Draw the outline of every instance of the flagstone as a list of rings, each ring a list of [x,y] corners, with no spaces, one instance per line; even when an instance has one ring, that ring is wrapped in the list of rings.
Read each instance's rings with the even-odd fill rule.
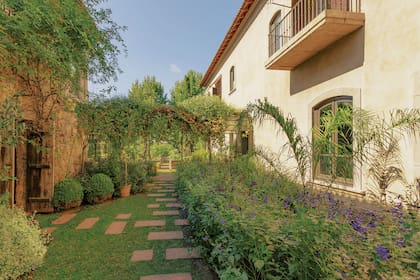
[[[148,220],[144,221],[138,221],[135,223],[135,227],[149,227],[160,226],[164,226],[166,225],[166,221],[164,220]]]
[[[161,189],[156,191],[159,193],[172,193],[176,191],[173,189]]]
[[[150,193],[152,194],[147,194],[148,197],[164,197],[167,195],[165,193],[161,193],[155,194],[157,193]]]
[[[128,219],[130,218],[132,214],[131,213],[128,213],[124,214],[118,214],[116,217],[116,219]]]
[[[105,234],[109,235],[120,234],[122,233],[127,223],[128,222],[117,221],[119,222],[115,222],[111,223],[111,224],[106,231]]]
[[[157,197],[156,202],[173,202],[177,201],[177,198],[158,198]]]
[[[87,218],[82,221],[76,228],[77,230],[86,229],[91,229],[96,223],[99,219],[99,217],[95,217],[91,218]]]
[[[200,258],[200,256],[197,250],[193,248],[169,248],[171,249],[166,249],[166,258],[167,260],[186,259]]]
[[[174,222],[175,225],[178,226],[185,226],[189,225],[189,221],[186,219],[176,219]]]
[[[140,280],[192,280],[192,277],[190,273],[176,273],[174,274],[166,274],[154,275],[144,276],[140,277]]]
[[[166,211],[153,211],[152,215],[155,216],[167,216],[180,215],[180,212],[177,210],[170,210]]]
[[[69,214],[71,213],[67,214],[64,214],[55,220],[51,222],[51,224],[58,225],[64,224],[71,220],[72,219],[77,215],[73,213]]]
[[[167,206],[165,207],[170,208],[181,208],[181,204],[179,203],[170,203],[165,205]]]
[[[153,259],[153,250],[149,249],[151,250],[138,250],[134,251],[131,257],[131,262],[144,261],[149,261]]]
[[[172,240],[183,239],[183,232],[181,231],[167,231],[163,232],[150,232],[148,235],[147,240]]]
[[[151,209],[149,208],[155,209],[156,208],[160,208],[160,204],[149,204],[148,203],[147,208]]]

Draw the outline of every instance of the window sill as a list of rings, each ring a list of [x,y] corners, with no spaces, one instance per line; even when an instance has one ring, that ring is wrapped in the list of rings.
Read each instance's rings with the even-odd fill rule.
[[[229,95],[233,94],[236,90],[236,87],[232,89],[229,93]]]
[[[355,190],[352,184],[339,182],[334,183],[330,184],[320,179],[315,179],[312,181],[308,183],[313,187],[318,188],[322,190],[330,189],[332,192],[336,192],[352,196],[360,197],[364,197],[366,196],[366,192],[365,191],[361,191]]]

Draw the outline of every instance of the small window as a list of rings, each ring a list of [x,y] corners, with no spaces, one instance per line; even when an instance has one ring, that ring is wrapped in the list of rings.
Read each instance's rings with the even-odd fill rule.
[[[235,80],[235,66],[232,66],[230,69],[230,92],[234,91],[236,89]]]
[[[351,184],[353,180],[352,130],[352,126],[344,121],[336,125],[331,125],[331,120],[336,120],[337,114],[342,114],[343,118],[347,114],[351,114],[352,106],[352,97],[346,96],[340,96],[323,102],[316,106],[313,111],[313,115],[314,137],[313,135],[314,150],[313,154],[314,178],[332,180],[347,184]]]

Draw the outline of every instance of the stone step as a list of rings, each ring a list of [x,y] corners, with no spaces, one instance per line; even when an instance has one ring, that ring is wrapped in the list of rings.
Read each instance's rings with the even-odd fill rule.
[[[128,213],[124,214],[118,214],[116,217],[116,219],[128,219],[130,218],[132,214],[131,213]]]
[[[68,214],[64,214],[55,220],[51,222],[51,224],[58,225],[64,224],[68,222],[76,216],[77,215],[73,213],[69,214],[71,213]]]
[[[177,198],[158,198],[157,197],[156,202],[176,202],[177,200]]]
[[[171,216],[180,215],[180,212],[177,210],[169,210],[165,211],[153,211],[152,215],[155,216]]]
[[[157,193],[153,193],[151,194],[147,194],[148,197],[164,197],[167,195],[165,193],[161,193],[155,194]]]
[[[189,221],[186,219],[176,219],[174,222],[175,225],[178,226],[185,226],[189,225]]]
[[[200,256],[196,248],[170,248],[170,249],[166,249],[166,259],[169,260],[185,259],[189,259],[200,258]]]
[[[164,226],[166,225],[166,221],[164,220],[148,220],[146,221],[138,221],[135,223],[135,227],[149,227]]]
[[[131,257],[131,262],[144,261],[151,261],[153,258],[153,250],[138,250],[134,251]]]
[[[126,227],[127,222],[117,221],[119,222],[113,222],[107,229],[105,233],[107,235],[111,235],[120,234],[124,231],[125,225]]]
[[[183,206],[179,203],[170,203],[165,205],[167,206],[165,207],[170,208],[180,208]]]
[[[87,218],[80,223],[76,228],[78,230],[87,229],[91,229],[96,223],[99,219],[99,217],[95,217],[91,218]]]
[[[149,204],[148,203],[147,208],[152,209],[160,208],[160,204]]]
[[[147,240],[177,240],[182,239],[184,238],[183,233],[182,231],[166,231],[164,232],[150,232],[148,235]]]
[[[159,193],[173,193],[176,191],[173,189],[160,189],[156,191]]]

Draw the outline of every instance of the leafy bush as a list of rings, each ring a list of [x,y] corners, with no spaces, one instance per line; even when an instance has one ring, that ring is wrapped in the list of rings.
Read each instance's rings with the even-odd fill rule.
[[[147,180],[149,180],[149,177],[156,176],[157,174],[157,173],[154,167],[155,166],[155,162],[148,161],[150,162],[147,162],[146,170]]]
[[[108,175],[100,173],[96,174],[94,174],[90,179],[88,184],[86,185],[84,190],[85,194],[85,199],[88,203],[93,204],[102,201],[105,196],[108,195],[112,194],[114,191],[114,185],[111,179]]]
[[[66,178],[55,185],[54,190],[53,205],[56,209],[60,210],[65,209],[69,207],[75,206],[79,206],[83,198],[83,188],[81,184],[77,179],[73,178]],[[78,205],[70,205],[73,203],[77,203],[78,201]]]
[[[135,193],[139,192],[146,179],[146,165],[142,162],[137,162],[135,163],[133,162],[128,164],[128,180],[131,185],[131,193],[135,194]]]
[[[182,201],[187,208],[195,245],[201,247],[203,255],[222,279],[415,279],[420,261],[420,222],[417,216],[408,214],[399,206],[388,209],[371,210],[352,207],[327,192],[310,192],[274,174],[268,173],[249,158],[242,158],[232,163],[216,162],[212,164],[201,162],[193,162],[179,165],[177,171],[178,176],[177,183]]]
[[[0,205],[3,205],[8,206],[9,204],[10,196],[9,192],[6,191],[6,192],[0,195]]]
[[[24,274],[30,272],[40,266],[43,262],[47,249],[42,240],[40,233],[39,227],[28,219],[24,211],[18,208],[9,208],[3,205],[0,205],[0,275],[0,279],[15,279]]]

